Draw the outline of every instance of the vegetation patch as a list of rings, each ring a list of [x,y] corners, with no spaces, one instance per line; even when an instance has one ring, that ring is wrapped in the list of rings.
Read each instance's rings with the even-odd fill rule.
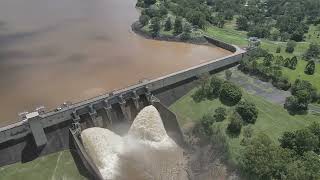
[[[268,148],[260,152],[267,152],[265,153],[261,153],[260,160],[257,153],[254,159],[245,159],[250,164],[254,164],[254,162],[250,160],[257,160],[257,163],[263,164],[262,158],[268,158],[272,163],[267,163],[263,166],[259,167],[259,171],[263,171],[263,167],[270,168],[279,168],[270,165],[279,160],[281,160],[277,158],[285,155],[278,152],[286,151],[280,145],[279,139],[282,137],[285,132],[291,131],[296,131],[305,127],[310,126],[313,122],[317,122],[320,117],[312,114],[302,115],[291,115],[280,105],[269,102],[258,96],[249,94],[243,91],[242,98],[251,103],[251,105],[244,105],[249,107],[253,104],[256,108],[256,110],[249,110],[252,108],[246,108],[247,112],[243,113],[254,119],[256,111],[258,114],[254,124],[244,122],[243,117],[241,117],[237,110],[241,110],[245,101],[241,101],[235,106],[230,107],[225,105],[217,98],[210,99],[206,98],[198,102],[194,101],[192,95],[201,87],[197,87],[191,91],[171,106],[170,109],[175,112],[178,116],[179,121],[182,126],[187,126],[191,123],[196,123],[203,122],[204,115],[210,120],[202,125],[208,128],[203,128],[211,135],[212,143],[215,143],[214,139],[218,136],[224,138],[219,142],[223,142],[226,144],[227,152],[226,156],[229,163],[234,164],[239,168],[244,168],[244,164],[239,163],[245,160],[240,158],[253,157],[249,152],[255,153],[253,150],[258,151],[261,146],[256,144],[257,141],[260,144],[265,142],[259,138],[261,133],[267,140]],[[278,175],[271,176],[272,172],[269,171],[265,173],[248,171],[249,169],[242,171],[250,174],[255,179],[261,178],[266,176],[278,178]],[[225,120],[219,121],[215,120],[214,116],[216,109],[225,108],[227,113]],[[300,166],[304,163],[303,159],[308,158],[315,158],[313,157],[304,156],[302,157],[297,157],[298,161],[294,160],[290,166],[290,167],[295,165]],[[303,171],[303,174],[308,171]],[[209,123],[211,126],[207,127]],[[271,152],[270,156],[267,155]]]
[[[30,162],[24,163],[17,163],[10,165],[5,166],[0,168],[0,175],[1,179],[10,180],[16,180],[21,179],[25,180],[46,179],[66,179],[75,180],[88,179],[83,173],[79,171],[71,153],[68,149],[65,151],[58,152],[46,156],[40,157]]]

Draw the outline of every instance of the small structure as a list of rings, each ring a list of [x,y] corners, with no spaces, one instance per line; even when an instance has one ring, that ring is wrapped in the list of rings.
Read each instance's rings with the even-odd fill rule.
[[[46,145],[47,141],[46,135],[45,135],[43,127],[41,122],[41,118],[39,117],[39,113],[37,112],[31,112],[26,115],[26,119],[27,119],[30,126],[31,131],[35,141],[35,145],[36,144],[38,148],[43,146]]]
[[[30,112],[24,111],[26,112],[22,112],[18,114],[19,118],[19,120],[24,121],[28,120],[27,119],[26,115]]]
[[[250,50],[255,49],[260,46],[261,42],[261,40],[257,37],[249,37],[248,42],[248,49]]]
[[[249,6],[248,2],[247,0],[244,6],[247,7]]]
[[[34,110],[40,114],[44,114],[45,112],[45,107],[44,106],[40,106],[38,107]]]

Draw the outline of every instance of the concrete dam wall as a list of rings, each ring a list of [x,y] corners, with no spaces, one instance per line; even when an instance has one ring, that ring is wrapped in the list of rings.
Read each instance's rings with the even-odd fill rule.
[[[69,129],[74,126],[74,122],[79,122],[82,129],[95,126],[102,127],[106,127],[119,134],[125,133],[125,129],[130,127],[130,123],[136,115],[139,109],[149,104],[154,94],[163,104],[168,106],[191,89],[194,85],[194,80],[203,73],[211,72],[238,63],[244,56],[246,52],[238,47],[207,37],[205,37],[209,42],[233,52],[233,54],[222,58],[209,61],[187,69],[148,81],[143,82],[132,86],[79,102],[63,108],[57,111],[53,111],[37,115],[30,117],[27,121],[23,121],[0,128],[0,166],[10,164],[21,161],[24,162],[30,161],[40,156],[73,147],[70,134]],[[183,141],[183,137],[177,120],[174,114],[164,106],[157,107],[163,116],[165,128],[172,133],[176,141]]]

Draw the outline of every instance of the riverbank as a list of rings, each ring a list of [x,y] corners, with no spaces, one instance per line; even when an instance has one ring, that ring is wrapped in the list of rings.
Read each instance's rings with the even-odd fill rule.
[[[139,22],[138,20],[131,25],[132,31],[141,36],[147,39],[151,39],[163,41],[179,42],[188,43],[199,45],[209,45],[207,46],[213,45],[207,41],[203,36],[193,36],[189,38],[191,39],[186,40],[182,40],[179,35],[175,36],[174,35],[164,34],[160,33],[158,36],[154,37],[153,38],[152,33],[147,31],[143,29],[143,27]]]

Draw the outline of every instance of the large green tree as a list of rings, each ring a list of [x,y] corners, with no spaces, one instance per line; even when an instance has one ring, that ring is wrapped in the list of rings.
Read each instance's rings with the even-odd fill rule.
[[[164,27],[165,32],[166,31],[170,31],[172,28],[172,22],[170,17],[169,16],[166,20]]]
[[[158,36],[160,31],[161,26],[160,25],[160,18],[156,17],[155,17],[151,19],[151,27],[150,25],[152,36],[154,37]]]
[[[279,140],[281,145],[281,147],[290,149],[295,151],[297,154],[302,155],[307,152],[317,150],[319,145],[319,138],[308,129],[307,128],[305,129],[301,129],[294,132],[285,132]]]
[[[308,49],[304,55],[304,58],[308,60],[312,60],[318,58],[320,55],[320,47],[319,45],[315,43],[312,43],[310,44]]]
[[[183,32],[183,28],[182,19],[181,17],[176,17],[174,24],[174,32],[175,34],[179,34]]]
[[[248,30],[249,26],[249,23],[247,18],[243,16],[241,16],[237,18],[236,23],[238,29],[241,30],[245,31]]]
[[[219,97],[221,89],[222,84],[223,86],[224,81],[221,79],[215,76],[213,76],[210,80],[210,84],[212,92],[211,94],[212,96],[210,97],[215,98]]]
[[[228,133],[233,136],[239,136],[240,133],[242,128],[242,119],[240,115],[236,112],[234,112],[231,116],[230,114],[228,121],[229,119],[229,125],[228,123],[227,129]]]
[[[304,72],[309,75],[313,75],[315,72],[315,67],[316,69],[315,62],[312,60],[308,61],[308,62],[305,68]]]
[[[241,89],[237,86],[231,83],[227,82],[225,82],[222,86],[221,88],[220,97],[221,102],[227,105],[232,106],[236,105],[241,99],[242,95],[242,93]]]
[[[147,15],[142,15],[139,17],[139,21],[142,26],[144,26],[148,24],[149,23],[150,17]]]
[[[213,116],[217,122],[221,122],[222,121],[226,118],[227,114],[227,112],[226,108],[222,107],[218,107],[215,111]]]
[[[291,40],[291,41],[288,42],[286,48],[286,52],[291,53],[293,53],[295,49],[296,43],[296,42]]]
[[[258,110],[253,102],[249,102],[245,100],[246,101],[241,101],[237,104],[236,109],[236,110],[245,122],[249,123],[254,124],[258,116]]]
[[[241,164],[243,169],[247,172],[258,177],[257,179],[281,179],[281,176],[287,174],[287,170],[286,165],[292,161],[292,154],[289,150],[283,149],[275,145],[268,136],[267,134],[262,134],[260,133],[252,140],[248,146],[246,146],[244,151],[241,157]]]

